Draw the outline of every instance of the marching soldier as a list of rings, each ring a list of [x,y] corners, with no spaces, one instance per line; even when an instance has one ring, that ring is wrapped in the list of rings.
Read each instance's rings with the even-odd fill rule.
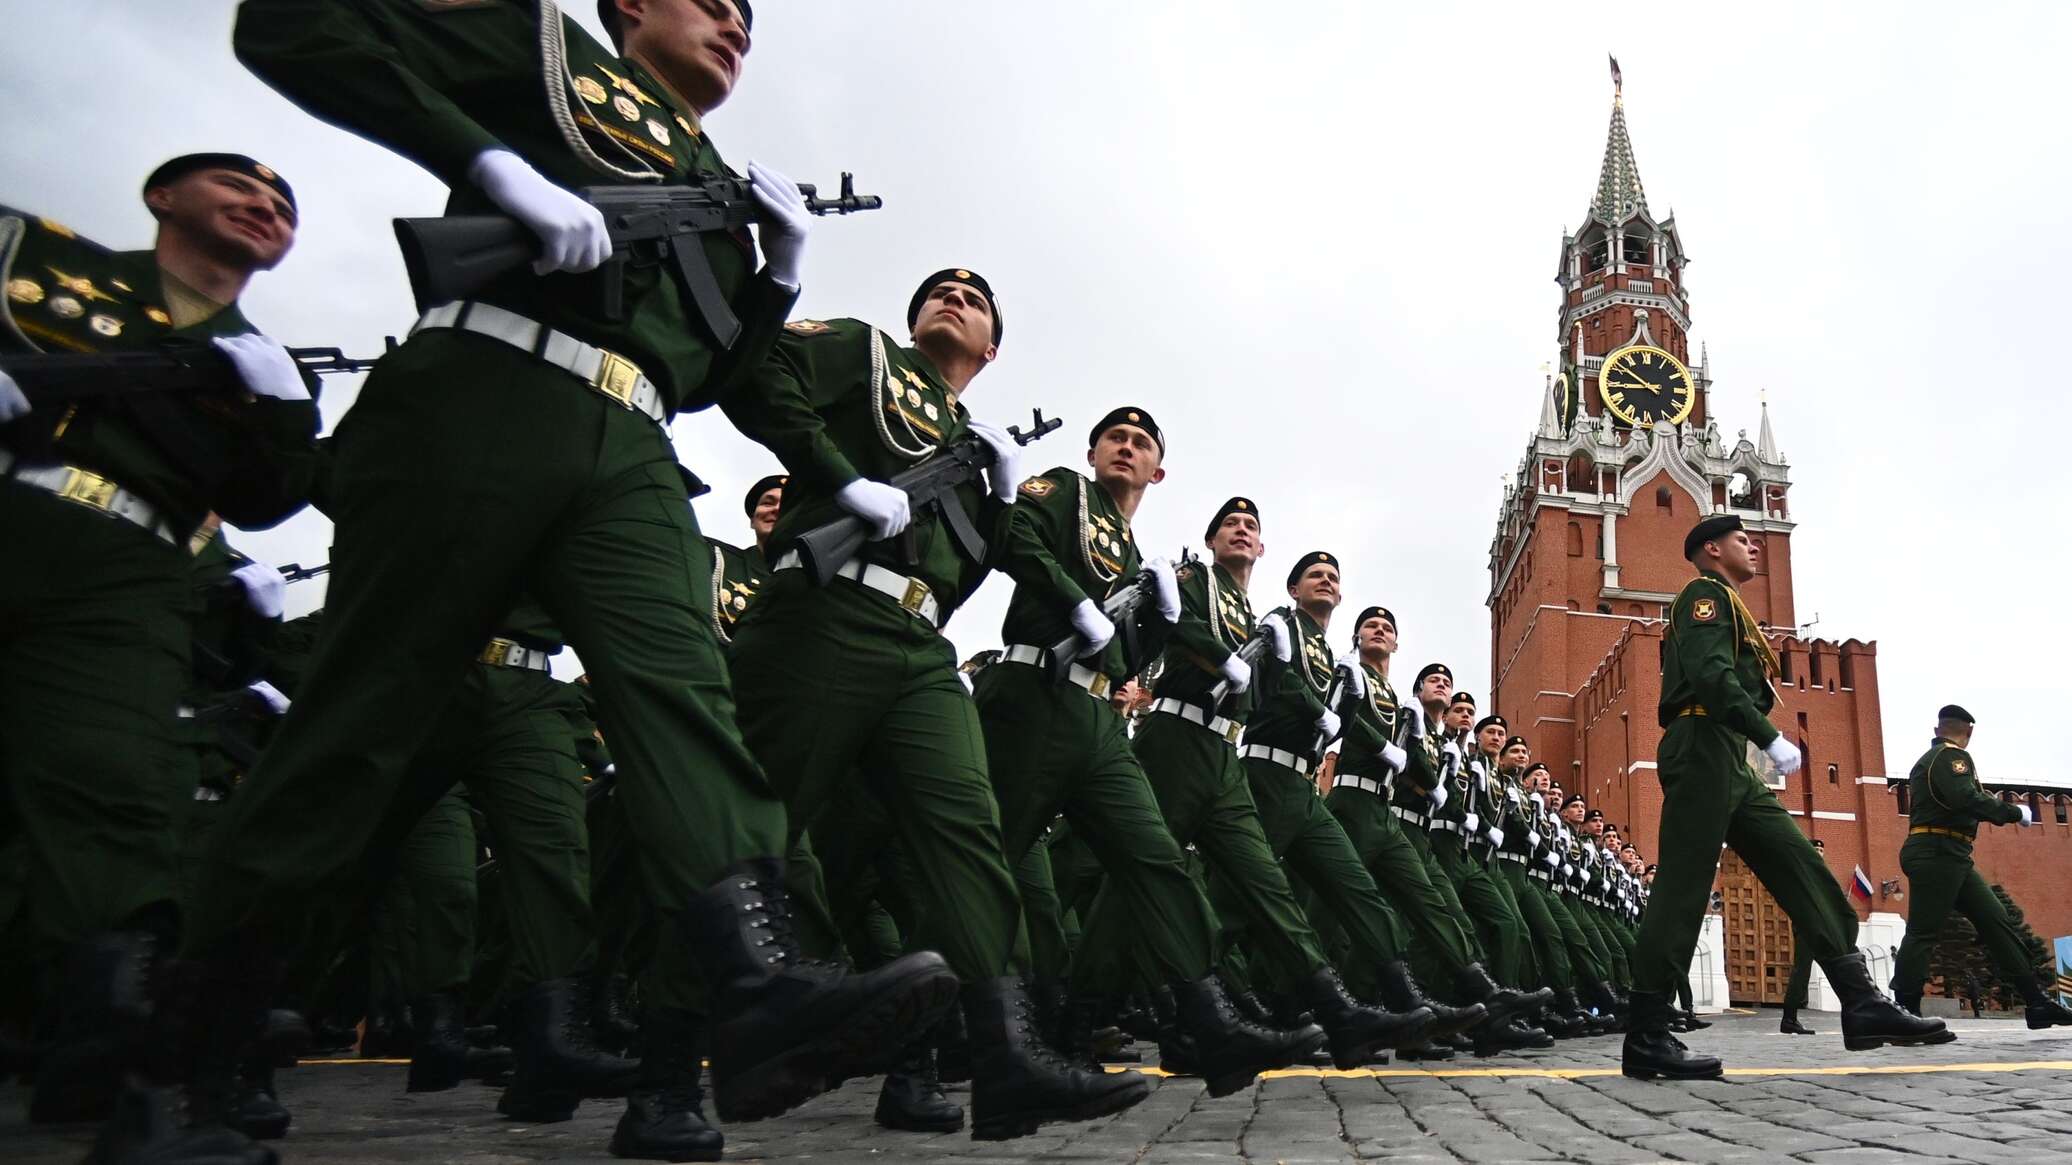
[[[1798,770],[1802,756],[1766,717],[1774,699],[1775,652],[1735,588],[1754,577],[1760,549],[1735,515],[1716,515],[1697,523],[1684,540],[1685,557],[1699,573],[1676,597],[1665,633],[1663,685],[1658,717],[1665,731],[1659,759],[1664,797],[1659,874],[1635,943],[1631,1024],[1622,1055],[1623,1072],[1632,1077],[1715,1078],[1723,1072],[1718,1058],[1692,1055],[1669,1031],[1670,994],[1693,955],[1722,841],[1744,858],[1791,916],[1798,940],[1807,944],[1842,998],[1844,1042],[1852,1050],[1949,1041],[1955,1037],[1940,1020],[1923,1019],[1893,1004],[1871,984],[1863,955],[1854,948],[1857,920],[1822,858],[1744,758],[1749,745],[1764,751],[1785,775]]]
[[[2025,1018],[2029,1029],[2072,1024],[2072,1010],[2059,1003],[2036,977],[2018,931],[1999,900],[1972,865],[1972,846],[1980,823],[2034,825],[2028,806],[2006,804],[1980,786],[1976,765],[1967,750],[1974,731],[1974,717],[1956,704],[1939,710],[1935,740],[1909,773],[1910,829],[1899,855],[1911,902],[1905,937],[1896,956],[1892,990],[1902,1006],[1918,1011],[1929,958],[1952,909],[1969,918],[2003,978],[2017,986],[2026,1001]]]
[[[1529,801],[1528,832],[1537,835],[1526,868],[1528,888],[1541,899],[1556,930],[1582,994],[1598,1012],[1595,1024],[1601,1030],[1617,1030],[1620,1005],[1610,984],[1611,970],[1598,954],[1562,893],[1568,831],[1548,799],[1556,794],[1545,765],[1535,761],[1525,769],[1524,786]]]
[[[1003,535],[1017,497],[1019,445],[1003,429],[972,419],[963,401],[974,379],[997,355],[1003,324],[991,285],[969,269],[946,269],[923,279],[908,304],[909,348],[859,320],[795,321],[730,413],[743,430],[776,453],[789,472],[782,515],[772,536],[773,574],[734,636],[733,669],[745,740],[786,796],[794,832],[809,829],[853,769],[890,812],[908,857],[924,874],[913,887],[929,942],[937,941],[960,978],[973,1058],[972,1136],[985,1141],[1028,1135],[1044,1120],[1084,1120],[1119,1111],[1149,1096],[1147,1080],[1135,1074],[1095,1076],[1038,1051],[1022,984],[1007,972],[1021,908],[1004,850],[978,714],[941,627],[995,567],[1008,570],[1026,547]],[[906,492],[884,481],[969,434],[992,450],[985,485],[963,484],[937,504],[913,513]],[[793,540],[845,513],[865,521],[872,541],[818,586]],[[982,544],[968,547],[943,507],[957,507]],[[802,707],[797,685],[811,676],[814,703]]]
[[[7,271],[3,345],[82,353],[142,349],[172,340],[214,347],[235,369],[244,392],[205,395],[145,391],[66,402],[38,401],[0,372],[0,520],[12,559],[37,568],[10,570],[0,582],[0,773],[26,857],[11,927],[10,957],[33,969],[41,1035],[58,1045],[38,1075],[32,1120],[82,1120],[107,1113],[129,1048],[151,1010],[150,969],[159,947],[174,941],[182,926],[180,826],[190,815],[197,786],[168,776],[192,772],[177,711],[190,682],[193,548],[213,533],[212,512],[249,529],[273,526],[303,505],[317,416],[309,385],[288,352],[255,331],[238,304],[252,277],[281,263],[296,239],[297,211],[293,190],[272,168],[243,155],[216,153],[174,157],[148,175],[141,194],[158,227],[151,249],[111,252],[51,220],[0,208],[0,267]]]
[[[754,537],[754,546],[742,549],[715,538],[707,539],[714,555],[711,622],[722,645],[731,648],[732,634],[769,574],[768,545],[781,511],[786,475],[772,474],[757,480],[744,495],[743,507]]]
[[[332,486],[338,533],[327,621],[302,697],[231,813],[199,881],[202,909],[188,947],[210,965],[192,1072],[197,1114],[207,1122],[225,1054],[243,1036],[235,1017],[283,939],[279,925],[305,896],[347,876],[390,803],[407,798],[405,763],[522,588],[535,596],[583,657],[596,690],[646,891],[664,927],[640,993],[652,1020],[682,1014],[696,1004],[692,960],[711,989],[711,1062],[720,1117],[748,1121],[784,1112],[831,1079],[876,1069],[895,1046],[889,1033],[931,1020],[948,1001],[954,979],[939,958],[920,954],[859,976],[797,958],[783,886],[784,808],[738,737],[726,667],[704,611],[711,557],[691,514],[665,422],[735,393],[767,354],[797,293],[808,216],[795,185],[752,164],[765,266],[744,234],[709,233],[691,240],[726,303],[693,307],[697,288],[679,266],[634,255],[587,279],[613,250],[602,214],[569,188],[596,182],[685,182],[730,175],[701,121],[731,93],[749,44],[747,3],[607,2],[599,11],[618,51],[606,50],[553,6],[251,0],[241,7],[233,43],[246,65],[313,113],[398,150],[448,183],[454,212],[509,215],[540,242],[534,265],[490,280],[474,298],[429,304],[407,341],[375,366],[339,434]],[[612,1147],[626,1157],[710,1152],[711,1130],[685,1100],[696,1065],[681,1023],[645,1023],[643,1074]]]
[[[1496,758],[1496,775],[1491,779],[1492,801],[1500,805],[1493,848],[1494,870],[1530,934],[1541,984],[1553,990],[1553,1003],[1543,1015],[1542,1026],[1555,1036],[1589,1035],[1590,1026],[1574,993],[1575,975],[1562,932],[1528,874],[1542,840],[1523,779],[1531,756],[1530,745],[1521,735],[1507,736]]]
[[[1453,742],[1461,751],[1446,802],[1434,808],[1430,828],[1434,856],[1453,884],[1461,902],[1481,932],[1484,948],[1492,955],[1491,971],[1499,983],[1524,985],[1528,966],[1526,929],[1498,874],[1490,869],[1489,843],[1506,840],[1497,826],[1491,795],[1490,766],[1509,729],[1502,717],[1493,714],[1483,718]],[[1514,1030],[1524,1036],[1522,1047],[1551,1047],[1551,1037],[1523,1016]],[[1473,713],[1473,696],[1463,692],[1453,692],[1449,706],[1450,721]],[[1478,1032],[1477,1055],[1490,1055],[1515,1042],[1498,1040],[1496,1032]],[[1541,1003],[1552,1001],[1551,990],[1536,991]]]

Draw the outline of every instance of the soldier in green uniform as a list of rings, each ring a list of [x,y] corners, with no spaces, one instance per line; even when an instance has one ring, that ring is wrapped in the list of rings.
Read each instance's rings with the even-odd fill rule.
[[[1445,803],[1434,807],[1429,828],[1433,855],[1450,880],[1467,914],[1478,928],[1496,982],[1523,988],[1528,983],[1530,966],[1525,925],[1500,874],[1492,869],[1490,841],[1504,841],[1501,832],[1490,834],[1502,809],[1493,803],[1491,769],[1497,751],[1509,730],[1504,718],[1492,714],[1457,732],[1451,743],[1459,750],[1459,760],[1452,765],[1451,788]],[[1510,1045],[1536,1049],[1551,1046],[1551,1036],[1531,1022],[1538,1009],[1521,1016],[1513,1029],[1525,1038],[1520,1041],[1498,1040],[1496,1031],[1478,1030],[1477,1055],[1490,1055]],[[1455,691],[1448,706],[1448,724],[1455,724],[1474,711],[1473,696]],[[1550,1002],[1553,992],[1538,987],[1540,1003]]]
[[[852,774],[885,804],[909,860],[926,875],[908,889],[921,905],[919,942],[940,947],[960,978],[973,1058],[971,1135],[984,1141],[1028,1135],[1044,1120],[1088,1120],[1132,1106],[1150,1093],[1141,1075],[1094,1076],[1045,1051],[1031,1024],[1024,986],[1008,972],[1021,909],[1003,847],[978,714],[941,627],[995,567],[1013,572],[1028,547],[1005,534],[1017,494],[1019,445],[999,427],[972,419],[962,400],[975,377],[997,356],[1002,320],[990,284],[969,269],[951,268],[924,278],[908,304],[909,348],[857,319],[793,322],[748,389],[724,405],[740,427],[776,454],[789,473],[782,515],[772,536],[773,574],[734,636],[732,667],[745,740],[786,798],[794,834],[810,828]],[[936,454],[969,432],[993,451],[985,487],[964,484],[941,504],[960,508],[985,545],[968,548],[938,506],[911,513],[906,493],[884,480]],[[791,543],[798,535],[846,513],[864,521],[872,541],[819,586]]]
[[[1591,1027],[1574,992],[1576,980],[1565,939],[1544,898],[1527,873],[1543,841],[1524,780],[1531,758],[1530,746],[1523,736],[1511,735],[1503,740],[1490,786],[1494,832],[1490,840],[1494,866],[1512,905],[1527,928],[1537,971],[1537,984],[1553,990],[1553,1002],[1542,1015],[1540,1025],[1559,1038],[1590,1033]]]
[[[1540,899],[1556,931],[1581,997],[1576,1002],[1587,1001],[1598,1012],[1592,1024],[1601,1030],[1617,1030],[1619,1003],[1610,982],[1611,970],[1600,957],[1562,894],[1563,868],[1567,852],[1567,830],[1549,800],[1557,794],[1545,764],[1533,761],[1524,771],[1522,784],[1528,799],[1527,824],[1530,852],[1525,867],[1527,888]]]
[[[614,2],[599,9],[618,52],[604,48],[552,5],[247,0],[233,38],[240,60],[307,110],[405,154],[448,183],[453,212],[507,214],[540,242],[535,264],[493,279],[472,299],[430,304],[406,342],[376,365],[339,432],[332,488],[337,529],[328,620],[302,697],[232,812],[199,882],[202,908],[188,947],[212,964],[203,1009],[235,1016],[300,899],[348,878],[378,822],[402,790],[410,757],[521,589],[534,595],[582,655],[596,686],[646,893],[665,927],[640,990],[651,1017],[679,1014],[692,1005],[693,959],[711,991],[711,1062],[720,1117],[747,1121],[783,1112],[839,1077],[877,1068],[895,1045],[888,1033],[931,1020],[949,1001],[954,979],[939,958],[918,954],[862,976],[797,958],[783,885],[785,809],[739,738],[726,668],[705,612],[711,555],[694,522],[665,421],[740,392],[767,354],[797,293],[808,216],[794,184],[752,164],[764,267],[745,233],[708,233],[695,240],[728,309],[697,310],[677,266],[637,254],[589,276],[612,252],[603,215],[569,188],[600,182],[692,182],[729,173],[701,120],[731,93],[749,44],[747,4]],[[694,1059],[680,1023],[644,1024],[643,1076],[613,1143],[622,1156],[710,1153],[710,1130],[684,1102]],[[202,1120],[239,1023],[213,1023],[191,1057]]]
[[[1633,1077],[1715,1078],[1723,1071],[1718,1058],[1692,1055],[1669,1031],[1670,993],[1691,961],[1722,842],[1736,851],[1790,915],[1798,941],[1807,944],[1841,997],[1844,1044],[1852,1050],[1953,1040],[1942,1021],[1925,1019],[1895,1005],[1871,984],[1863,955],[1854,948],[1857,920],[1821,857],[1747,761],[1750,746],[1765,752],[1785,775],[1800,768],[1801,754],[1766,717],[1774,701],[1775,652],[1735,588],[1753,577],[1761,550],[1734,515],[1714,515],[1696,524],[1683,543],[1686,559],[1700,573],[1677,594],[1664,635],[1662,693],[1657,717],[1665,731],[1659,756],[1663,801],[1659,873],[1635,943],[1631,1023],[1623,1050],[1622,1071]]]
[[[1241,1019],[1212,974],[1215,911],[1188,871],[1182,849],[1169,832],[1109,694],[1145,661],[1127,656],[1125,641],[1100,606],[1112,591],[1148,570],[1156,599],[1131,617],[1151,634],[1178,621],[1181,605],[1174,569],[1165,559],[1141,560],[1131,526],[1147,489],[1164,479],[1165,434],[1147,410],[1127,405],[1109,411],[1088,433],[1091,479],[1063,465],[1023,481],[1006,525],[1006,570],[1017,584],[1002,627],[1003,660],[983,671],[974,685],[1008,862],[1019,868],[1060,812],[1100,860],[1111,908],[1127,915],[1143,963],[1175,993],[1180,1031],[1193,1045],[1193,1065],[1217,1097],[1250,1085],[1257,1073],[1293,1064],[1323,1041],[1315,1027],[1278,1031]],[[1066,1035],[1067,1051],[1083,1054],[1097,1002],[1087,1001],[1072,1010],[1082,1023]],[[1071,637],[1074,652],[1059,683],[1051,646]],[[1047,861],[1035,880],[1048,882]]]
[[[1906,935],[1896,956],[1892,990],[1902,1005],[1917,1012],[1932,950],[1952,909],[1968,917],[2003,978],[2018,987],[2026,1002],[2025,1017],[2029,1029],[2072,1024],[2072,1010],[2059,1003],[2029,965],[2021,934],[1998,899],[1972,864],[1972,846],[1980,823],[2034,825],[2028,805],[2010,805],[1982,788],[1968,747],[1974,732],[1975,719],[1959,705],[1940,708],[1935,738],[1909,775],[1910,832],[1900,852],[1901,869],[1907,875],[1910,906]]]
[[[768,545],[781,511],[786,475],[772,474],[757,480],[744,495],[743,507],[754,536],[754,546],[739,548],[715,538],[708,537],[714,560],[712,583],[712,625],[723,646],[731,647],[733,631],[769,575]]]
[[[159,225],[150,250],[110,252],[55,221],[0,208],[0,266],[7,274],[0,346],[12,351],[94,352],[142,349],[173,339],[213,346],[234,366],[245,391],[204,396],[150,391],[40,404],[0,373],[0,521],[15,568],[0,580],[0,782],[11,841],[24,860],[1,947],[32,984],[40,1038],[56,1045],[30,1104],[34,1119],[80,1120],[106,1111],[128,1046],[151,1011],[150,964],[182,928],[181,825],[192,809],[191,728],[176,715],[189,685],[194,606],[191,550],[215,513],[250,529],[272,526],[302,506],[317,419],[308,383],[286,351],[257,333],[237,303],[253,276],[280,263],[295,241],[294,192],[271,168],[240,154],[192,154],[166,161],[144,181],[143,201]]]

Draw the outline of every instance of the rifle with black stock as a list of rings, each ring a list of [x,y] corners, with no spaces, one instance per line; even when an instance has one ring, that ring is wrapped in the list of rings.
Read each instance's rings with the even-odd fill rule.
[[[0,369],[15,381],[38,408],[67,404],[88,399],[156,392],[244,390],[244,383],[229,358],[212,344],[181,339],[139,349],[100,353],[68,352],[0,355]],[[376,357],[348,357],[337,347],[308,347],[285,349],[303,371],[319,375],[364,372],[374,365]]]
[[[927,459],[891,477],[887,483],[906,492],[913,523],[918,523],[928,508],[941,514],[966,557],[973,562],[984,562],[987,551],[985,540],[976,530],[953,490],[975,480],[995,463],[992,449],[974,433],[968,432]],[[791,545],[817,585],[825,585],[842,565],[852,559],[870,539],[868,527],[855,515],[844,514],[800,534]],[[1010,427],[1007,433],[1023,447],[1059,428],[1062,422],[1044,417],[1040,409],[1035,409],[1030,430]],[[915,555],[908,553],[905,560],[912,561]]]
[[[633,184],[588,186],[575,192],[603,214],[613,251],[604,268],[604,314],[615,319],[623,317],[624,274],[629,261],[669,262],[720,348],[731,348],[742,327],[721,289],[698,236],[737,229],[758,222],[763,215],[746,178],[714,177],[696,183],[656,185]],[[394,219],[395,231],[419,310],[472,296],[496,278],[534,261],[540,252],[537,236],[516,218],[493,214]],[[816,215],[848,214],[882,207],[880,196],[855,194],[852,173],[842,172],[839,196],[821,199],[811,183],[797,186],[809,212]]]
[[[1247,666],[1253,676],[1253,683],[1257,683],[1261,660],[1272,651],[1272,645],[1266,636],[1256,633],[1236,651],[1236,657]],[[1231,694],[1229,680],[1220,680],[1210,689],[1209,700],[1212,708],[1220,710]]]
[[[327,574],[331,569],[331,563],[317,564],[307,567],[292,563],[278,568],[285,582],[292,583]]]
[[[1126,584],[1113,592],[1101,603],[1102,613],[1111,621],[1123,643],[1125,662],[1129,675],[1134,676],[1157,650],[1146,644],[1140,615],[1146,608],[1155,606],[1157,594],[1156,578],[1150,570],[1142,569]],[[1080,641],[1076,633],[1069,633],[1050,648],[1051,671],[1055,680],[1064,681],[1077,658]]]

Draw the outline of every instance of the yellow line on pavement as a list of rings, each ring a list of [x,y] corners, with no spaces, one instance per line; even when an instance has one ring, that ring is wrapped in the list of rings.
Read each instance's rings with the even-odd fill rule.
[[[1438,1069],[1368,1068],[1349,1070],[1317,1068],[1289,1068],[1262,1073],[1264,1079],[1303,1078],[1525,1077],[1567,1079],[1614,1077],[1622,1074],[1619,1068],[1474,1068]],[[1965,1072],[2072,1071],[2072,1061],[2031,1061],[1853,1066],[1726,1068],[1726,1076],[1828,1076]],[[1172,1076],[1157,1068],[1139,1068],[1145,1075]],[[1111,1066],[1111,1071],[1130,1070]]]

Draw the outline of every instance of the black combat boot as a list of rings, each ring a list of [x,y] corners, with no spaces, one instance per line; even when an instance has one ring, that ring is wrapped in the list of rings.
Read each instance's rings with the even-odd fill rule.
[[[413,1040],[406,1007],[401,1004],[382,1003],[371,1007],[365,1018],[357,1055],[365,1059],[409,1059]]]
[[[125,1071],[132,1066],[153,1014],[153,967],[159,944],[149,932],[106,932],[77,943],[66,953],[54,1040],[36,1071],[28,1114],[33,1123],[64,1123],[106,1119],[113,1113]]]
[[[291,1114],[278,1100],[274,1082],[275,1068],[269,1055],[261,1051],[246,1058],[240,1068],[235,1096],[228,1114],[227,1123],[237,1131],[254,1140],[280,1139],[286,1135],[292,1119]]]
[[[180,1088],[147,1088],[126,1084],[118,1095],[110,1118],[101,1128],[84,1165],[277,1165],[278,1157],[273,1150],[222,1124],[194,1126],[184,1119]]]
[[[1666,1078],[1678,1080],[1719,1078],[1724,1074],[1721,1062],[1715,1057],[1694,1055],[1669,1032],[1670,1005],[1667,993],[1635,992],[1630,996],[1630,1021],[1622,1052],[1622,1071],[1624,1075],[1640,1079]]]
[[[1290,1066],[1325,1044],[1325,1031],[1312,1024],[1291,1031],[1263,1025],[1242,1016],[1228,998],[1219,980],[1213,976],[1173,985],[1178,1023],[1194,1048],[1195,1070],[1204,1079],[1211,1097],[1221,1097],[1250,1086],[1259,1073]]]
[[[1559,995],[1557,991],[1557,1005],[1551,1005],[1537,1016],[1534,1022],[1553,1039],[1558,1040],[1572,1038],[1578,1034],[1587,1033],[1587,1024],[1579,1029],[1558,1006]]]
[[[1709,1028],[1712,1023],[1698,1017],[1693,1008],[1685,1008],[1682,1012],[1683,1029],[1688,1032],[1692,1032]]]
[[[986,1141],[1032,1135],[1043,1122],[1088,1120],[1122,1111],[1149,1097],[1150,1081],[1135,1072],[1093,1074],[1076,1068],[1042,1042],[1034,1028],[1034,1008],[1017,978],[1005,977],[963,986],[962,997],[972,1048],[972,1139]]]
[[[1103,1070],[1095,1046],[1094,1031],[1097,1018],[1109,1010],[1109,1003],[1104,997],[1073,994],[1066,999],[1060,1026],[1052,1046],[1075,1066],[1088,1071]]]
[[[1200,1076],[1199,1059],[1193,1040],[1180,1026],[1177,1000],[1171,986],[1160,986],[1150,994],[1148,1012],[1152,1019],[1159,1056],[1159,1068],[1169,1074],[1181,1076]]]
[[[967,1083],[971,1077],[971,1047],[961,1007],[953,1006],[938,1020],[936,1050],[937,1068],[940,1079],[946,1084]]]
[[[1551,1017],[1558,1017],[1566,1026],[1568,1034],[1554,1033],[1561,1038],[1578,1038],[1598,1034],[1599,1030],[1595,1022],[1584,1010],[1571,988],[1556,988],[1554,1001],[1546,1013]]]
[[[964,1109],[946,1098],[937,1069],[933,1032],[907,1046],[899,1060],[885,1076],[873,1118],[882,1127],[907,1131],[945,1133],[957,1131],[964,1126]]]
[[[514,1064],[512,1077],[496,1108],[509,1118],[534,1123],[553,1123],[570,1119],[580,1099],[625,1096],[639,1064],[604,1052],[596,1046],[584,982],[576,977],[542,981],[527,989],[515,1003]]]
[[[1852,1051],[1871,1050],[1888,1044],[1905,1047],[1946,1043],[1957,1038],[1940,1019],[1925,1019],[1899,1006],[1877,989],[1871,981],[1861,951],[1852,952],[1819,962],[1842,1001],[1841,1012],[1845,1048]]]
[[[827,1080],[878,1074],[891,1064],[912,1034],[929,1029],[956,1000],[957,980],[938,953],[912,953],[873,970],[852,973],[839,966],[804,960],[798,952],[779,858],[755,858],[736,864],[722,879],[700,893],[678,919],[682,935],[713,992],[711,1062],[716,1110],[722,1122],[751,1121],[779,1115],[823,1090]]]
[[[1554,1039],[1547,1031],[1528,1022],[1520,1014],[1501,1021],[1486,1021],[1466,1034],[1473,1039],[1473,1054],[1480,1058],[1513,1051],[1545,1049],[1554,1045]]]
[[[1800,1022],[1797,1008],[1785,1007],[1783,1011],[1779,1029],[1781,1034],[1802,1035],[1815,1035],[1816,1031],[1807,1027]]]
[[[1395,959],[1382,965],[1378,977],[1381,999],[1392,1011],[1408,1013],[1424,1007],[1433,1013],[1432,1026],[1426,1034],[1427,1047],[1433,1041],[1461,1033],[1480,1022],[1487,1013],[1486,1008],[1478,1002],[1456,1007],[1439,1002],[1426,993],[1404,961]]]
[[[2026,978],[2021,981],[2026,1002],[2025,1019],[2028,1028],[2038,1030],[2054,1026],[2072,1026],[2072,1009],[2063,1005],[2040,984],[2033,979]]]
[[[1362,1004],[1348,995],[1335,969],[1327,966],[1318,968],[1303,983],[1304,996],[1319,1025],[1328,1033],[1330,1050],[1334,1064],[1343,1071],[1362,1066],[1375,1051],[1420,1045],[1426,1040],[1433,1026],[1434,1014],[1428,1006],[1398,1013]]]
[[[1530,993],[1503,987],[1490,977],[1481,964],[1468,964],[1459,971],[1454,984],[1456,997],[1464,1001],[1477,1002],[1485,1006],[1488,1024],[1495,1025],[1513,1016],[1532,1012],[1546,1005],[1552,998],[1551,990],[1543,988]]]
[[[635,1011],[630,1002],[631,980],[624,973],[590,975],[592,1008],[591,1013],[592,1026],[599,1046],[616,1053],[625,1053],[636,1045],[639,1029]]]
[[[1609,983],[1599,980],[1591,980],[1584,983],[1584,996],[1596,1011],[1599,1029],[1605,1033],[1625,1031],[1625,1006]]]
[[[701,1041],[705,1018],[688,1012],[658,1012],[650,1009],[639,1026],[641,1057],[625,1110],[615,1128],[608,1148],[615,1157],[672,1161],[720,1161],[724,1145],[723,1135],[705,1120],[700,1082]]]
[[[275,1068],[294,1068],[301,1056],[310,1049],[314,1042],[314,1033],[301,1011],[285,1008],[274,1008],[267,1012],[261,1036],[261,1048]]]
[[[414,1037],[406,1085],[407,1092],[427,1092],[442,1091],[457,1087],[466,1074],[468,1050],[458,998],[450,993],[439,993],[415,999],[410,1007]]]

